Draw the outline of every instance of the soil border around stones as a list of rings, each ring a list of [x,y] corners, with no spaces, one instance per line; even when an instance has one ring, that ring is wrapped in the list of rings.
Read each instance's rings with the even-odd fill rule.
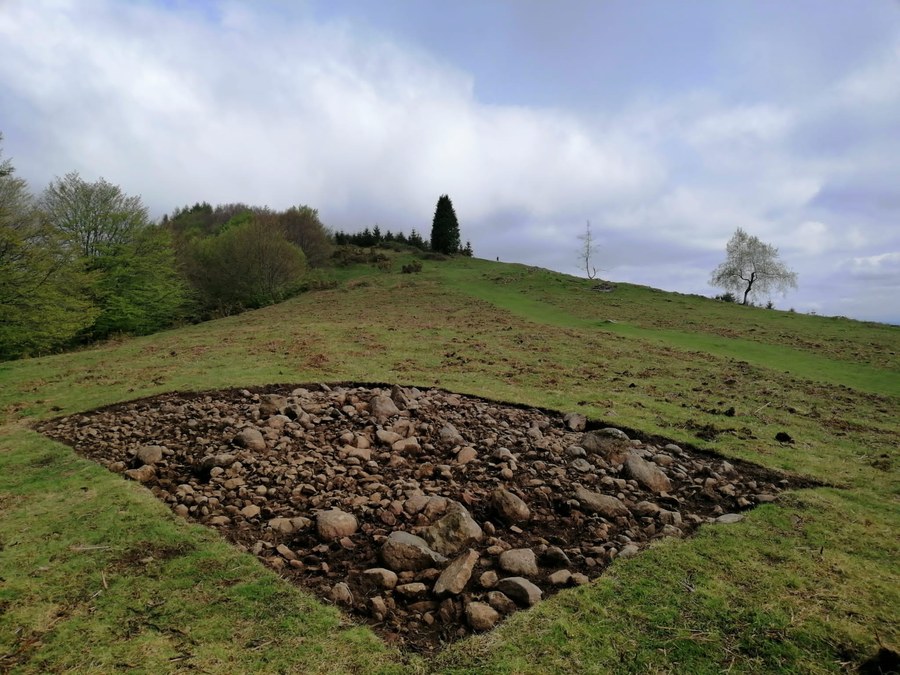
[[[557,591],[595,579],[618,557],[631,557],[657,538],[690,536],[703,522],[738,523],[742,512],[776,499],[782,490],[822,486],[820,482],[772,470],[709,450],[551,409],[451,392],[441,388],[343,381],[331,383],[279,384],[206,391],[171,392],[110,405],[30,425],[37,431],[73,447],[80,454],[145,485],[181,517],[215,528],[240,549],[252,553],[281,575],[371,626],[388,642],[413,651],[433,653],[449,642],[493,627],[508,614],[529,607]]]

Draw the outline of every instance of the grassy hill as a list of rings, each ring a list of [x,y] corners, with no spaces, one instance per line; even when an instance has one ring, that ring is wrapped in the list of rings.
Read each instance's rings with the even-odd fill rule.
[[[897,466],[900,429],[900,328],[753,308],[618,283],[611,292],[591,290],[595,283],[529,267],[463,259],[425,264],[422,274],[404,275],[363,267],[341,271],[338,288],[305,294],[283,304],[226,319],[51,357],[0,364],[0,671],[29,672],[89,671],[314,672],[839,672],[900,647],[900,504]],[[529,611],[518,613],[493,632],[452,645],[432,661],[397,653],[374,635],[219,540],[215,532],[181,521],[138,484],[126,482],[28,428],[34,421],[168,391],[334,381],[377,381],[439,387],[500,400],[583,413],[589,418],[816,479],[827,486],[794,492],[752,511],[740,525],[703,528],[694,539],[661,543],[635,558],[617,562],[595,583],[560,593]],[[775,441],[778,431],[791,435],[791,445]]]

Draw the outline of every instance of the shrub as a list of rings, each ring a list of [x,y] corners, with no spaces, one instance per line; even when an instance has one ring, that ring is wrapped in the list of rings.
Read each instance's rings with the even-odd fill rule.
[[[422,263],[416,260],[415,262],[402,266],[402,273],[407,274],[416,273],[421,272],[422,268]]]

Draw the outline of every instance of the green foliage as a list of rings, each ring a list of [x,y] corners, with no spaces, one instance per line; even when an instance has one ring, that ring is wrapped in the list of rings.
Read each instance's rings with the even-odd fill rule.
[[[96,339],[116,333],[146,334],[172,325],[183,317],[186,303],[186,288],[177,271],[171,235],[149,223],[146,210],[139,197],[126,195],[120,188],[102,179],[90,184],[74,172],[52,183],[43,193],[41,204],[51,227],[73,256],[80,256],[83,269],[90,275],[91,285],[87,294],[97,309],[96,321],[83,332],[85,337]]]
[[[78,332],[90,325],[97,312],[83,295],[89,279],[65,249],[62,241],[42,217],[24,180],[14,177],[11,163],[5,161],[0,164],[0,360],[44,353],[58,348],[70,341]]]
[[[280,301],[297,291],[306,267],[305,256],[300,248],[286,240],[273,216],[253,215],[249,219],[239,215],[237,223],[229,224],[216,236],[193,240],[190,245],[189,256],[191,264],[188,270],[189,280],[199,294],[201,304],[207,310],[224,316],[244,309],[259,307]]]
[[[321,267],[326,264],[332,253],[333,248],[328,231],[321,222],[317,210],[305,205],[290,208],[275,215],[286,240],[300,248],[303,252],[310,267]]]
[[[459,225],[450,197],[442,194],[437,203],[431,233],[431,247],[433,251],[446,254],[454,254],[460,251],[460,238]]]
[[[108,248],[92,262],[92,268],[98,273],[94,291],[98,304],[102,309],[91,330],[92,336],[98,338],[118,333],[148,334],[171,326],[184,318],[189,303],[187,286],[177,270],[171,233],[156,227],[149,226],[135,233],[134,239],[126,244]]]
[[[53,227],[68,240],[78,254],[86,258],[92,258],[102,255],[106,247],[126,244],[132,240],[135,233],[148,225],[148,214],[139,197],[125,195],[119,186],[114,185],[102,178],[92,184],[86,181],[76,172],[71,172],[62,178],[57,178],[46,189],[41,198],[41,206]]]

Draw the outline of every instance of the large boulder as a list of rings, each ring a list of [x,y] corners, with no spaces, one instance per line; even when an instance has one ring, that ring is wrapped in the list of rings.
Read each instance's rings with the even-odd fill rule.
[[[483,537],[482,529],[465,508],[462,504],[454,501],[449,504],[446,514],[430,526],[422,530],[422,536],[435,551],[446,556],[454,555],[473,544],[481,541]]]
[[[660,468],[653,464],[648,462],[634,453],[629,453],[625,462],[625,470],[628,476],[635,480],[647,489],[655,493],[670,492],[672,488],[670,480]]]
[[[135,454],[135,457],[137,461],[144,465],[153,465],[162,461],[164,448],[163,446],[155,445],[145,445],[138,448]]]
[[[534,551],[528,547],[521,549],[511,549],[503,552],[499,557],[499,565],[502,570],[515,576],[534,576],[538,574],[538,566],[536,557]]]
[[[443,565],[447,559],[442,555],[432,549],[424,539],[403,531],[395,531],[390,534],[383,544],[381,550],[381,557],[387,567],[395,572],[410,571],[419,571],[429,568]]]
[[[530,519],[531,513],[527,504],[520,498],[508,490],[501,488],[497,488],[491,495],[491,504],[494,511],[505,523],[513,524],[526,521]]]
[[[369,409],[370,413],[379,423],[383,423],[400,412],[393,400],[389,396],[381,395],[376,395],[371,398],[369,402]]]
[[[542,598],[542,593],[541,589],[527,579],[520,577],[510,577],[499,580],[497,587],[498,591],[511,599],[521,607],[529,607],[537,603]]]
[[[585,416],[579,413],[567,413],[564,418],[564,423],[568,429],[574,432],[580,432],[585,430],[587,420]]]
[[[464,445],[466,441],[453,424],[447,422],[440,430],[439,435],[442,442],[450,446],[459,446]]]
[[[613,519],[617,517],[629,515],[629,511],[625,504],[615,497],[590,491],[582,487],[578,487],[575,492],[575,498],[584,510],[591,513],[595,513],[609,519]]]
[[[322,540],[327,541],[336,540],[353,535],[356,531],[358,527],[358,522],[355,516],[338,509],[332,509],[327,511],[323,511],[317,514],[316,523],[318,535]]]
[[[621,465],[631,447],[625,435],[624,439],[609,433],[607,429],[587,432],[582,437],[578,445],[591,455],[597,455],[613,465]]]
[[[253,427],[246,427],[237,434],[234,438],[234,443],[251,451],[262,451],[266,449],[266,442],[261,432],[257,429]]]
[[[268,417],[279,414],[285,414],[289,406],[287,398],[277,394],[265,394],[260,397],[259,411],[261,417]]]
[[[456,595],[461,594],[472,575],[475,564],[479,558],[479,553],[472,549],[468,549],[467,551],[453,560],[441,574],[434,586],[433,593],[439,597],[452,594]]]
[[[477,631],[487,631],[494,627],[500,617],[499,613],[488,604],[479,602],[470,602],[466,607],[466,619],[471,628]]]

